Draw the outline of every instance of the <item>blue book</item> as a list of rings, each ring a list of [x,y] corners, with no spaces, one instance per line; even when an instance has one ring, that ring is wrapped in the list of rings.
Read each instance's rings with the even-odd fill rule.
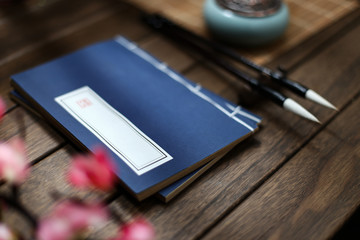
[[[226,151],[217,154],[217,156],[208,163],[196,170],[190,173],[161,190],[155,194],[160,200],[166,203],[173,199],[175,197],[205,172],[213,166],[214,164],[231,150],[230,146],[229,148],[223,149]],[[41,118],[42,118],[42,115],[38,113],[34,107],[16,91],[11,91],[10,94],[11,99],[18,103],[34,114]],[[261,123],[260,122],[260,117],[254,115],[250,113],[243,109],[236,114],[241,114],[249,120],[253,121],[257,124]],[[232,111],[239,107],[226,100],[214,94],[213,99],[218,99],[218,104],[225,104],[224,108],[225,107],[229,107]],[[209,95],[214,93],[208,92]]]
[[[258,117],[245,110],[226,101],[222,102],[220,97],[210,92],[180,75],[123,37],[118,37],[114,39],[94,44],[70,54],[12,76],[12,85],[42,116],[58,128],[75,143],[84,149],[90,150],[99,145],[104,146],[115,160],[120,181],[129,192],[139,200],[144,199],[206,164],[231,148],[256,131]]]

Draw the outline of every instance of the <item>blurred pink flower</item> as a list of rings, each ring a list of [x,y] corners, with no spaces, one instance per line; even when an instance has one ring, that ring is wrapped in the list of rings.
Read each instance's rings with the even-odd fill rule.
[[[72,231],[71,227],[67,222],[66,220],[59,218],[53,217],[50,217],[46,218],[41,221],[37,230],[37,239],[42,240],[66,240],[71,239],[72,235],[75,235]]]
[[[117,237],[116,237],[111,240],[151,240],[155,239],[155,232],[153,227],[146,219],[142,218],[139,218],[123,225],[120,229]]]
[[[72,239],[76,236],[78,236],[87,231],[90,227],[95,226],[99,227],[103,224],[108,220],[109,216],[107,209],[101,204],[97,203],[91,204],[85,204],[85,203],[67,200],[58,204],[55,208],[51,215],[40,222],[37,232],[37,238],[40,240],[65,240]]]
[[[22,139],[18,138],[14,138],[7,143],[0,143],[0,178],[11,183],[15,184],[19,184],[23,182],[27,176],[29,172],[29,166],[27,158],[25,149],[25,145]]]
[[[4,115],[6,110],[6,106],[5,103],[1,97],[0,100],[0,121]]]
[[[1,223],[0,224],[0,240],[15,240],[16,238],[15,236],[12,232],[5,224]]]
[[[100,148],[96,148],[94,151],[94,154],[78,155],[73,158],[72,164],[68,173],[68,179],[71,184],[79,188],[89,188],[94,187],[98,189],[106,191],[111,189],[114,185],[116,177],[114,172],[115,170],[115,166],[112,160],[106,153],[104,149]]]

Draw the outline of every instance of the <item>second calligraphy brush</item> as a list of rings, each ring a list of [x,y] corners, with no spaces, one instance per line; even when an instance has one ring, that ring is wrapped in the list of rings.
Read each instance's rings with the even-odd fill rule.
[[[299,104],[293,100],[263,84],[262,84],[256,79],[240,71],[232,65],[227,61],[217,56],[213,53],[205,49],[198,44],[192,41],[188,38],[171,28],[160,19],[153,15],[154,16],[148,15],[145,19],[148,24],[156,29],[160,30],[164,33],[171,37],[185,43],[191,47],[200,54],[215,64],[221,67],[233,75],[247,83],[261,94],[267,97],[277,104],[286,109],[294,113],[312,121],[319,123],[319,120]]]

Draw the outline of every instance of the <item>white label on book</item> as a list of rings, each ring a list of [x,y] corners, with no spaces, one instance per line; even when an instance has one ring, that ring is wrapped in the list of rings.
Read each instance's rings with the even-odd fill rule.
[[[139,175],[143,174],[172,159],[174,159],[169,154],[151,139],[147,136],[124,116],[106,102],[90,88],[86,86],[55,98],[56,101],[70,114],[98,138],[117,155],[134,171]]]

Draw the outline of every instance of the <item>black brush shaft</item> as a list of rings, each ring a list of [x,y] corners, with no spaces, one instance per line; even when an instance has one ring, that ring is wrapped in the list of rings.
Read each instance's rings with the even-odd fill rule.
[[[256,79],[243,72],[242,72],[232,65],[227,61],[216,55],[212,52],[206,50],[197,43],[190,40],[166,24],[160,19],[156,18],[149,17],[145,18],[146,22],[151,26],[177,41],[187,45],[203,56],[203,57],[222,68],[236,77],[240,79],[249,84],[251,88],[257,91],[262,95],[270,99],[278,105],[282,106],[287,97],[273,89],[261,83]]]
[[[153,14],[155,15],[148,15],[147,18],[148,23],[157,29],[164,28],[169,28],[188,39],[192,41],[196,41],[211,48],[228,57],[236,61],[245,65],[258,72],[270,77],[273,80],[297,94],[303,97],[305,97],[306,92],[310,89],[299,83],[289,80],[283,72],[278,71],[274,71],[268,68],[261,66],[246,58],[240,55],[228,48],[215,42],[211,41],[193,33],[169,20],[161,15]]]

